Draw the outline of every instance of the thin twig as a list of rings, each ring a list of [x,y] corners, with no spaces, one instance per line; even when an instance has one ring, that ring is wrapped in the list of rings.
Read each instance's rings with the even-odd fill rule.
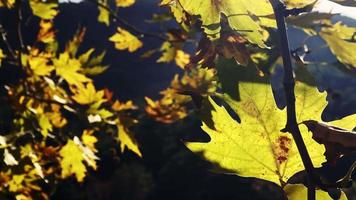
[[[114,10],[113,10],[108,6],[96,0],[87,0],[87,1],[96,5],[108,11],[111,16],[119,23],[120,23],[124,26],[129,29],[133,32],[139,35],[155,38],[159,40],[166,41],[170,40],[169,39],[163,36],[141,30],[127,22],[127,21],[118,16]],[[176,40],[174,41],[169,41],[172,42],[177,42]]]
[[[13,59],[17,59],[17,57],[10,43],[7,38],[7,34],[5,30],[2,25],[1,23],[0,25],[0,31],[1,37],[4,42],[6,46],[8,51],[12,57]]]
[[[285,16],[286,14],[286,8],[284,4],[279,0],[270,0],[273,7],[276,18],[281,48],[280,49],[283,60],[284,68],[284,78],[283,82],[287,105],[287,122],[286,126],[283,131],[291,133],[294,139],[298,149],[304,165],[306,171],[308,175],[308,200],[315,200],[315,183],[316,177],[314,167],[304,142],[299,128],[297,123],[295,107],[295,95],[294,91],[295,83],[292,66],[291,57],[288,38],[286,28]]]
[[[25,46],[23,41],[22,32],[21,21],[22,23],[22,0],[16,0],[15,5],[15,7],[17,11],[16,21],[17,25],[17,34],[19,42],[20,47],[19,49],[20,54],[21,52],[21,51],[25,50]]]

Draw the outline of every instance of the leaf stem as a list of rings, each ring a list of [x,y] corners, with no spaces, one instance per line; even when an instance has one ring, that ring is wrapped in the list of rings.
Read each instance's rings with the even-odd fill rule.
[[[96,5],[108,11],[108,13],[112,16],[114,20],[120,23],[127,28],[133,32],[139,35],[155,38],[162,41],[166,41],[169,39],[165,37],[157,34],[143,31],[132,25],[125,20],[119,17],[114,10],[113,10],[108,6],[96,0],[87,0],[87,1]],[[173,41],[176,42],[178,41]]]
[[[284,76],[283,83],[286,97],[287,107],[287,122],[286,126],[282,131],[290,132],[294,139],[298,149],[304,165],[306,171],[308,175],[308,200],[315,200],[315,183],[316,177],[314,167],[304,142],[299,128],[297,122],[296,116],[295,101],[295,94],[294,90],[295,84],[291,59],[291,55],[290,51],[285,19],[286,13],[286,6],[279,0],[270,0],[273,7],[276,19],[280,42],[280,51],[283,59],[284,69]]]

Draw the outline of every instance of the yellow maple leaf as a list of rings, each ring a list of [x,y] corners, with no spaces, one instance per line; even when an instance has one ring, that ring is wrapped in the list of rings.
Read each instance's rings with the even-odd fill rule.
[[[116,6],[119,7],[128,7],[132,6],[135,2],[135,0],[116,0]]]
[[[94,135],[93,136],[94,130],[86,130],[88,129],[84,130],[82,135],[81,138],[84,145],[85,145],[94,152],[97,152],[97,149],[95,148],[95,144],[98,140],[97,139]]]
[[[75,144],[73,140],[70,139],[65,146],[63,146],[59,153],[62,158],[61,162],[60,163],[62,170],[61,176],[62,178],[66,178],[74,174],[79,182],[83,181],[87,170],[83,162],[84,160],[81,149]]]
[[[2,49],[0,49],[0,67],[1,65],[2,59],[6,58],[5,57],[5,56]]]
[[[72,90],[74,93],[75,94],[71,97],[78,103],[84,105],[95,103],[97,103],[99,107],[101,104],[101,103],[105,102],[104,95],[104,91],[102,90],[96,91],[96,90],[92,82],[90,82],[85,85],[81,86],[80,86],[76,88],[72,88]]]
[[[128,132],[127,128],[119,121],[117,124],[118,136],[118,137],[120,144],[120,148],[121,152],[124,152],[126,146],[129,150],[130,150],[137,154],[140,157],[142,157],[142,155],[140,151],[136,142]]]
[[[58,13],[58,9],[57,11],[58,5],[58,3],[56,2],[50,1],[32,0],[28,2],[30,2],[30,6],[32,10],[33,14],[43,19],[53,19]]]
[[[111,25],[110,24],[110,14],[108,10],[109,9],[104,8],[99,6],[99,8],[98,6],[99,12],[98,21],[103,23],[107,26]],[[99,0],[99,1],[101,4],[106,6],[109,7],[107,0]]]
[[[68,84],[72,85],[81,86],[86,82],[90,82],[92,80],[87,77],[84,74],[80,73],[81,68],[81,64],[78,60],[71,58],[67,52],[65,52],[60,54],[58,59],[53,59],[54,67],[55,65],[56,74],[60,76],[68,82]]]
[[[115,48],[121,50],[125,50],[126,48],[129,52],[133,52],[142,47],[143,44],[142,43],[138,38],[127,31],[123,29],[118,27],[117,30],[117,32],[109,38],[109,40],[115,43]]]
[[[60,162],[60,163],[62,170],[61,176],[62,178],[66,178],[74,174],[76,177],[78,182],[82,182],[84,180],[87,170],[85,164],[84,166],[84,161],[90,166],[94,169],[96,169],[97,168],[95,160],[98,160],[99,158],[95,156],[95,155],[91,149],[81,143],[78,137],[74,137],[73,140],[71,139],[68,140],[66,145],[63,146],[59,153],[62,158]]]
[[[13,175],[11,181],[8,182],[9,190],[11,192],[16,192],[20,191],[23,187],[23,183],[25,178],[25,174],[20,174],[22,175]]]
[[[121,102],[117,100],[116,100],[112,106],[112,109],[115,111],[119,111],[117,112],[127,110],[133,110],[137,109],[137,105],[136,107],[131,100],[130,100],[126,102]]]
[[[175,61],[177,65],[178,66],[183,69],[184,69],[187,64],[189,64],[190,60],[190,55],[181,50],[177,50],[175,58]]]
[[[33,72],[35,75],[40,76],[46,76],[50,74],[53,71],[54,67],[52,65],[48,64],[49,62],[47,58],[46,57],[38,56],[29,56],[28,59],[28,63],[30,68]]]
[[[15,2],[15,0],[8,0],[4,1],[0,1],[0,9],[1,7],[12,8]]]

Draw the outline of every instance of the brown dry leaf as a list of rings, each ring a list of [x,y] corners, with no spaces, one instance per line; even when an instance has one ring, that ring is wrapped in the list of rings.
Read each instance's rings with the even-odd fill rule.
[[[248,63],[250,55],[245,45],[247,41],[247,40],[240,36],[236,35],[222,35],[221,37],[221,41],[218,49],[220,53],[221,54],[226,58],[231,59],[229,58],[234,58],[237,63],[241,65],[246,66]]]
[[[356,132],[350,131],[334,126],[323,123],[313,120],[308,120],[303,122],[313,134],[313,139],[319,143],[324,144],[326,149],[325,155],[327,159],[330,163],[336,163],[337,159],[346,154],[348,154],[356,150]]]

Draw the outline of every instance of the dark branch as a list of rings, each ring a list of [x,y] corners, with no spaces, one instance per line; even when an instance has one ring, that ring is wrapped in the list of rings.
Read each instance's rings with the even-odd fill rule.
[[[279,0],[270,0],[273,7],[276,19],[281,47],[280,48],[281,54],[283,59],[284,69],[284,76],[283,83],[286,97],[287,107],[287,122],[286,127],[281,131],[290,132],[294,139],[298,149],[304,165],[306,171],[308,175],[308,200],[315,200],[315,180],[317,180],[313,164],[310,157],[305,144],[302,137],[300,130],[297,123],[295,107],[295,94],[294,92],[295,82],[294,78],[290,51],[285,19],[286,14],[286,6]]]

